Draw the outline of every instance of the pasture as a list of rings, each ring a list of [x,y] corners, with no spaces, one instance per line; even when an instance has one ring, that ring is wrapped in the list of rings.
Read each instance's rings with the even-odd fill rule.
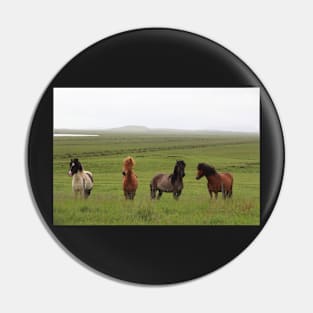
[[[258,135],[250,135],[225,133],[215,133],[199,134],[191,132],[183,133],[155,134],[95,132],[100,135],[96,137],[54,137],[53,174],[53,217],[55,225],[259,225],[260,217],[260,163],[259,140]],[[184,160],[186,164],[183,190],[179,200],[174,200],[172,193],[163,193],[161,200],[151,200],[149,185],[152,177],[157,173],[172,173],[176,160]],[[228,171],[234,175],[233,199],[223,200],[220,192],[217,200],[210,200],[205,176],[200,180],[195,179],[198,162],[206,162],[215,167],[218,172]],[[85,200],[74,200],[72,192],[71,179],[67,174],[70,158],[79,158],[85,169],[91,171],[94,176],[94,187],[89,198]],[[134,201],[125,200],[122,189],[122,160],[129,155],[137,161],[134,169],[138,177],[139,184]]]

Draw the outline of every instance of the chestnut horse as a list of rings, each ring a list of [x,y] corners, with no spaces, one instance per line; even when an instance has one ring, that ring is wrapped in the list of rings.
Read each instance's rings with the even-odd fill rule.
[[[208,184],[207,182],[208,190],[211,198],[211,200],[213,191],[215,195],[215,199],[217,199],[218,193],[218,192],[222,192],[222,194],[224,199],[229,198],[232,196],[233,181],[233,176],[229,173],[218,173],[215,169],[215,168],[205,163],[199,163],[197,167],[198,172],[197,173],[196,179],[198,180],[204,176],[207,178]]]
[[[123,187],[124,195],[126,200],[128,199],[133,200],[138,186],[138,180],[136,175],[133,170],[135,163],[134,159],[129,156],[123,160],[123,170],[122,175],[124,176],[123,179]]]

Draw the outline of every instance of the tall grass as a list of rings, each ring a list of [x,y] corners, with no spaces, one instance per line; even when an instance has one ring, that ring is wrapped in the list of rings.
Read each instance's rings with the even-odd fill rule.
[[[98,137],[54,137],[54,176],[53,180],[54,194],[54,225],[258,225],[260,216],[260,180],[259,139],[255,136],[189,135],[169,135],[107,134],[103,133]],[[216,167],[217,171],[230,171],[234,177],[234,193],[233,198],[225,201],[221,198],[221,193],[218,200],[210,200],[205,178],[199,181],[195,180],[196,167],[199,162],[206,162]],[[171,173],[177,159],[183,159],[187,165],[185,170],[184,187],[181,197],[178,201],[174,200],[171,194],[163,193],[161,200],[152,201],[150,197],[149,184],[152,177],[158,172]],[[86,169],[94,172],[95,186],[88,201],[74,200],[71,189],[71,179],[67,175],[69,160],[73,157],[78,157]],[[134,201],[126,201],[123,196],[122,185],[122,159],[128,155],[133,156],[136,160],[135,170],[139,180],[139,186]]]

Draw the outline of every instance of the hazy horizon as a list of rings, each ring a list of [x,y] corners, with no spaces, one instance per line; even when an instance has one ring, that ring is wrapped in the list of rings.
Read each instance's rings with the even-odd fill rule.
[[[187,131],[232,132],[259,133],[260,95],[259,88],[252,87],[250,88],[54,88],[54,129],[91,130],[110,130],[114,128],[137,127],[145,127],[151,129],[163,129]]]
[[[167,128],[151,128],[144,125],[125,125],[123,126],[116,127],[110,128],[68,128],[64,127],[60,128],[54,128],[54,131],[66,130],[67,131],[97,131],[111,131],[113,132],[114,130],[118,131],[124,129],[138,128],[139,129],[145,129],[148,131],[159,131],[157,130],[163,131],[170,130],[168,131],[191,132],[226,132],[243,133],[259,134],[259,131],[238,131],[230,130],[224,129],[226,130],[206,129],[187,129]]]

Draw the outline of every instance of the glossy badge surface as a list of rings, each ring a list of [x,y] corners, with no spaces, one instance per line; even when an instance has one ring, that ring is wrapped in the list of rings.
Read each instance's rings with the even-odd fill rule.
[[[35,201],[46,223],[56,237],[69,252],[93,269],[116,278],[132,282],[148,284],[166,284],[189,280],[211,272],[229,262],[244,250],[260,232],[272,212],[280,190],[284,167],[284,145],[282,131],[276,110],[265,88],[253,72],[236,56],[218,44],[195,34],[171,29],[140,29],[115,35],[96,43],[73,58],[54,78],[42,96],[32,122],[29,136],[28,157],[29,177]]]

